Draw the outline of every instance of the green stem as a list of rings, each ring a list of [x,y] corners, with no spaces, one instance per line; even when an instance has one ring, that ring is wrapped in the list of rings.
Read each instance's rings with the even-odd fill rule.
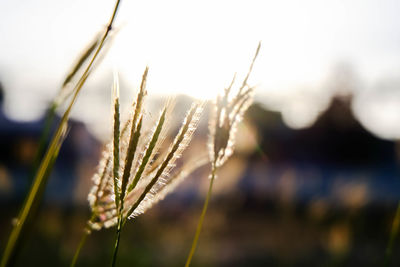
[[[55,114],[57,107],[57,103],[53,102],[48,110],[46,115],[44,124],[39,142],[38,148],[36,152],[32,169],[32,173],[30,179],[33,180],[33,177],[34,178],[40,163],[41,158],[42,159],[45,152],[46,146],[46,142],[49,137],[52,124],[54,120]]]
[[[111,266],[113,267],[116,265],[117,253],[118,253],[120,240],[122,228],[124,225],[123,208],[124,210],[124,199],[121,199],[120,201],[120,205],[118,215],[118,222],[116,236],[113,252],[112,260],[111,262]]]
[[[84,245],[88,235],[90,234],[90,230],[89,232],[88,229],[85,229],[79,244],[75,253],[72,261],[70,265],[70,267],[74,267],[75,266],[81,250],[83,246]]]
[[[41,198],[44,192],[44,185],[48,179],[57,157],[62,143],[65,137],[66,129],[65,127],[60,126],[55,136],[45,157],[38,170],[38,174],[36,176],[26,199],[10,235],[0,264],[1,267],[12,266],[16,258],[16,256],[21,244],[21,237],[30,225],[29,223],[32,216],[36,214]]]
[[[212,173],[211,174],[210,183],[207,195],[205,200],[200,218],[197,227],[194,239],[192,243],[191,249],[185,265],[185,267],[189,267],[193,256],[197,246],[198,241],[201,231],[203,223],[207,209],[210,198],[211,197],[212,189],[215,178],[217,168],[213,165]]]
[[[115,267],[116,263],[117,255],[119,247],[121,233],[123,225],[123,221],[121,217],[123,216],[121,216],[118,220],[118,225],[116,234],[116,238],[114,247],[112,260],[111,262],[111,266],[114,267]]]
[[[91,230],[90,224],[95,220],[96,216],[95,212],[94,214],[93,212],[91,218],[88,222],[84,230],[82,237],[78,246],[76,250],[72,261],[71,262],[70,267],[74,267],[75,266],[81,250],[86,241],[87,237],[91,232],[92,228]]]
[[[2,267],[9,266],[13,261],[18,251],[17,247],[20,242],[21,235],[26,229],[28,222],[28,218],[35,214],[37,210],[35,207],[39,202],[44,190],[53,162],[57,157],[58,152],[69,117],[69,115],[79,93],[86,81],[89,75],[93,65],[101,50],[108,35],[112,28],[112,25],[116,15],[121,0],[117,0],[111,17],[108,25],[99,45],[92,58],[81,77],[74,88],[74,94],[69,104],[67,109],[62,117],[57,129],[53,137],[42,161],[38,169],[37,173],[25,202],[21,209],[17,222],[13,228],[7,243],[0,265]]]
[[[397,208],[395,216],[393,222],[390,237],[386,250],[384,264],[384,266],[389,266],[391,257],[392,256],[393,248],[395,241],[399,231],[400,221],[400,203],[399,201]]]

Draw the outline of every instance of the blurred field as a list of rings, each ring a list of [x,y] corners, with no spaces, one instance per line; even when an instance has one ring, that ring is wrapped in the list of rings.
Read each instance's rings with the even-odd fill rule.
[[[220,172],[200,240],[199,246],[193,261],[193,266],[376,266],[382,264],[397,203],[400,198],[400,189],[398,148],[395,142],[381,140],[363,128],[354,117],[350,108],[351,97],[339,97],[333,99],[330,106],[311,127],[296,131],[285,126],[279,113],[268,111],[258,104],[253,105],[247,113],[245,123],[240,126],[237,153]],[[17,262],[17,266],[61,266],[69,264],[89,214],[86,198],[90,185],[90,178],[95,169],[102,145],[88,133],[84,124],[74,121],[47,189],[44,204]],[[208,183],[208,168],[203,168],[185,181],[176,191],[143,215],[128,224],[123,233],[119,262],[120,266],[182,266],[188,253]],[[1,154],[0,159],[0,203],[2,212],[0,218],[0,245],[2,250],[11,228],[12,217],[16,215],[28,186],[30,166],[43,121],[28,123],[15,123],[1,114],[0,125]],[[92,233],[83,250],[77,266],[105,266],[110,259],[114,233],[114,229]],[[207,132],[206,115],[191,147],[192,151],[205,150],[204,143]],[[400,258],[397,252],[400,247],[396,244],[393,256],[392,266],[400,265]],[[178,107],[184,107],[188,98],[179,98]]]

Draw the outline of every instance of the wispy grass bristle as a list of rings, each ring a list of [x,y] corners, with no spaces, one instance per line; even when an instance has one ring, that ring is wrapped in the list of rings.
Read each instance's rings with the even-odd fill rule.
[[[163,125],[162,129],[158,137],[154,148],[150,156],[149,163],[146,167],[143,174],[144,177],[148,176],[148,177],[152,176],[155,172],[157,167],[161,164],[162,159],[166,156],[168,151],[162,149],[162,148],[167,137],[169,132],[172,120],[168,119],[165,119]],[[175,98],[168,98],[166,102],[165,107],[166,111],[165,118],[175,118],[173,112],[175,105]]]
[[[142,76],[142,81],[140,87],[139,93],[138,93],[136,101],[134,105],[135,106],[134,113],[132,121],[132,123],[134,126],[132,128],[131,135],[133,135],[134,127],[136,127],[136,123],[138,118],[142,112],[142,107],[144,99],[147,93],[146,89],[147,77],[149,68],[147,66]]]
[[[114,96],[114,132],[113,141],[106,146],[103,158],[100,162],[97,173],[93,177],[93,187],[88,198],[94,217],[89,223],[90,228],[97,230],[117,225],[121,222],[125,223],[126,219],[135,217],[147,210],[154,203],[160,200],[192,171],[187,166],[180,175],[178,171],[171,172],[174,168],[176,160],[178,160],[189,143],[194,131],[197,127],[201,113],[204,107],[204,103],[196,102],[188,112],[177,135],[167,150],[164,147],[163,143],[166,139],[169,122],[174,115],[172,111],[174,101],[168,100],[153,126],[144,123],[145,119],[143,105],[146,92],[145,86],[148,72],[147,67],[142,78],[141,85],[135,102],[132,106],[132,116],[124,125],[117,139],[118,129],[115,124],[118,119],[117,112],[117,103],[119,98]],[[119,167],[111,163],[116,160],[113,151],[117,151],[120,161]],[[194,170],[204,164],[192,164]],[[119,141],[119,150],[115,146]],[[149,125],[151,129],[146,129]]]
[[[192,173],[201,167],[206,165],[209,161],[207,153],[202,155],[198,156],[187,162],[185,162],[183,166],[178,169],[172,174],[170,174],[169,178],[165,180],[163,186],[156,188],[153,187],[152,192],[154,196],[153,198],[149,198],[141,203],[141,212],[143,213],[148,210],[151,206],[164,199],[169,193],[174,191],[177,186]]]
[[[203,107],[203,105],[199,103],[194,103],[186,116],[179,132],[171,146],[167,155],[161,164],[153,178],[147,185],[139,197],[127,213],[128,218],[133,218],[141,214],[149,207],[146,206],[151,206],[153,202],[152,200],[156,198],[156,194],[159,189],[160,188],[165,186],[168,179],[168,175],[175,162],[181,155],[188,145],[195,129],[196,129]]]
[[[132,191],[136,186],[146,167],[151,155],[152,155],[154,149],[160,136],[163,125],[164,125],[167,108],[165,107],[162,113],[158,122],[155,130],[144,155],[139,166],[138,170],[137,170],[133,180],[128,189],[128,193]]]
[[[214,113],[211,120],[209,129],[210,133],[209,138],[209,153],[211,162],[217,166],[215,167],[221,166],[232,154],[234,150],[236,129],[237,125],[242,119],[245,112],[252,102],[254,92],[254,88],[248,85],[248,80],[261,46],[261,43],[259,43],[247,74],[237,92],[233,97],[230,96],[232,92],[232,88],[235,82],[236,74],[222,96],[218,96],[215,105]]]

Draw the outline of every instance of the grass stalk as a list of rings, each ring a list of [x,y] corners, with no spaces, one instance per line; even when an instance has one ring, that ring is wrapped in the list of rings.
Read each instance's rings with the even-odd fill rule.
[[[30,178],[32,182],[38,169],[40,162],[44,155],[46,147],[46,143],[50,135],[50,129],[53,124],[56,113],[57,108],[63,103],[61,96],[67,86],[77,74],[79,70],[83,68],[84,64],[93,53],[99,43],[99,37],[98,35],[84,51],[80,56],[77,61],[64,80],[58,96],[51,102],[45,116],[45,120],[41,135],[39,141],[38,149],[37,149],[32,166]]]
[[[188,257],[186,261],[185,267],[189,267],[193,256],[197,246],[199,237],[201,232],[203,223],[207,210],[209,201],[211,197],[213,185],[215,178],[217,168],[214,164],[213,166],[212,173],[211,172],[210,182],[206,198],[204,203],[203,206],[201,214],[197,227],[193,241],[191,247]]]
[[[99,36],[97,36],[86,49],[81,55],[71,70],[66,77],[62,85],[62,89],[66,88],[66,87],[72,80],[77,74],[79,70],[81,70],[84,64],[99,44]]]
[[[250,65],[249,70],[237,92],[231,99],[230,94],[236,78],[236,73],[234,76],[229,86],[224,90],[224,94],[217,97],[214,108],[215,112],[211,118],[209,125],[210,137],[208,146],[211,166],[211,179],[209,188],[195,234],[195,235],[185,266],[186,267],[190,266],[191,261],[197,246],[208,204],[211,196],[213,183],[216,175],[217,169],[224,164],[233,153],[235,144],[235,136],[237,125],[242,119],[244,112],[246,111],[252,100],[253,88],[249,86],[247,82],[254,65],[254,63],[260,51],[261,43],[259,43],[252,61]]]
[[[74,267],[80,254],[82,248],[85,243],[87,238],[91,233],[92,230],[90,226],[93,221],[96,217],[96,215],[93,211],[91,218],[87,223],[86,227],[84,229],[83,234],[80,241],[70,265],[70,267]]]
[[[31,190],[21,210],[16,223],[13,228],[7,243],[5,251],[2,258],[0,266],[3,267],[9,266],[13,264],[20,245],[20,237],[26,230],[26,223],[32,215],[32,211],[36,212],[47,181],[59,152],[61,146],[66,134],[66,124],[65,127],[59,129],[56,134],[57,142],[52,143],[46,156],[40,166],[38,172],[32,185]]]
[[[82,88],[90,74],[92,67],[101,51],[110,32],[117,13],[118,8],[120,4],[120,0],[117,0],[115,4],[113,12],[106,29],[101,40],[88,65],[74,88],[74,93],[66,111],[63,115],[56,131],[53,137],[42,161],[39,167],[33,183],[18,217],[17,222],[13,228],[7,243],[5,251],[2,258],[0,266],[3,267],[9,266],[13,261],[18,249],[21,238],[21,234],[25,231],[28,223],[28,219],[32,217],[36,213],[38,204],[40,201],[44,191],[44,189],[53,166],[56,159],[64,137],[65,137],[65,131],[71,110]]]
[[[77,260],[80,254],[81,250],[85,243],[87,238],[91,232],[91,230],[87,227],[85,227],[84,231],[78,246],[76,250],[73,258],[71,262],[70,267],[75,267]]]
[[[118,224],[117,229],[115,242],[114,246],[112,259],[111,264],[112,267],[115,267],[116,263],[117,255],[118,253],[120,240],[122,228],[123,226],[123,221],[120,217],[118,220]]]
[[[400,224],[400,203],[399,201],[397,208],[395,216],[393,220],[389,241],[386,249],[385,256],[384,265],[385,267],[389,266],[393,251],[393,249],[396,239],[398,235]]]
[[[118,218],[118,222],[114,247],[112,259],[111,266],[115,266],[120,240],[122,228],[123,224],[122,225],[123,219],[124,201],[127,182],[128,181],[131,167],[131,165],[140,135],[140,131],[142,126],[142,116],[139,121],[138,125],[131,139],[130,145],[130,154],[128,150],[126,165],[125,166],[121,189],[119,207]],[[129,167],[129,171],[127,173],[126,171]],[[131,126],[134,127],[134,125]]]
[[[47,112],[45,119],[44,125],[39,142],[38,148],[35,155],[34,161],[32,167],[30,179],[34,178],[40,164],[40,161],[43,157],[45,152],[46,144],[47,139],[49,138],[51,126],[53,122],[56,113],[57,105],[55,102],[53,102]]]
[[[75,267],[77,260],[79,256],[81,250],[86,241],[87,238],[89,234],[89,232],[85,230],[80,241],[75,253],[72,261],[71,262],[70,267]]]

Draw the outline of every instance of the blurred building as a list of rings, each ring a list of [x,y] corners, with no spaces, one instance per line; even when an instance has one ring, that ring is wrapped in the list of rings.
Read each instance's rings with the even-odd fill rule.
[[[265,160],[261,163],[259,153],[254,154],[249,161],[249,168],[247,177],[243,181],[242,186],[248,190],[251,196],[253,190],[271,192],[272,198],[279,199],[276,195],[288,189],[282,187],[282,183],[292,187],[291,196],[294,202],[308,202],[321,199],[337,206],[354,206],[361,207],[367,204],[387,204],[394,205],[400,198],[400,175],[398,161],[397,146],[395,142],[377,138],[363,127],[355,118],[351,109],[351,95],[333,97],[329,107],[316,121],[310,128],[293,130],[284,124],[279,113],[268,111],[258,104],[252,105],[247,114],[247,119],[258,129],[259,143],[258,151],[265,155]]]
[[[3,91],[0,87],[0,196],[0,200],[12,200],[20,202],[24,198],[31,183],[34,175],[33,167],[45,121],[44,117],[36,121],[24,122],[19,122],[11,120],[5,115],[2,108],[3,96]],[[76,197],[74,191],[82,179],[86,180],[90,180],[90,176],[96,166],[101,144],[89,133],[84,124],[75,120],[70,120],[69,125],[69,133],[62,147],[48,184],[45,197],[53,203],[70,204]],[[51,127],[51,131],[54,131],[60,120],[57,114]],[[45,141],[48,145],[49,140]]]

